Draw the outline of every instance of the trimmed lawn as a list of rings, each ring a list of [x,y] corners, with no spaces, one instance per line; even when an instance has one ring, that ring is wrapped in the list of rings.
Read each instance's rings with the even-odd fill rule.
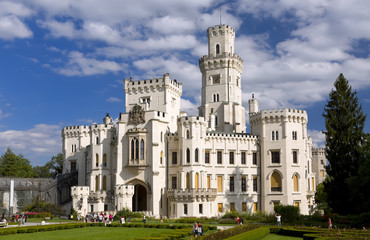
[[[263,240],[285,240],[283,239],[292,240],[302,240],[302,238],[297,237],[293,237],[282,235],[274,234],[270,234],[266,236],[260,239]]]
[[[143,228],[114,227],[86,227],[84,228],[78,228],[66,230],[61,230],[46,232],[31,233],[19,234],[14,234],[1,236],[1,240],[17,240],[21,239],[34,240],[46,239],[50,240],[73,239],[83,240],[100,239],[118,240],[121,239],[133,239],[139,237],[151,236],[153,233],[156,236],[160,236],[161,233],[165,233],[176,232],[172,229]]]

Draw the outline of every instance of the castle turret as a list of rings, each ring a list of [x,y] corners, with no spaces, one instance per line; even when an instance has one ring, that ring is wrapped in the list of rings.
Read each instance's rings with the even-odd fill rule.
[[[252,94],[252,99],[249,99],[248,104],[249,102],[249,111],[250,115],[252,113],[257,113],[259,110],[259,104],[257,100],[257,99],[254,98],[254,94]]]
[[[199,115],[211,122],[210,116],[213,114],[216,120],[215,130],[225,132],[245,132],[245,110],[242,105],[241,86],[241,75],[243,68],[243,61],[238,55],[234,53],[234,46],[235,32],[230,26],[224,25],[218,25],[207,30],[208,38],[208,55],[202,57],[199,61],[199,67],[202,74],[202,104],[199,110]]]

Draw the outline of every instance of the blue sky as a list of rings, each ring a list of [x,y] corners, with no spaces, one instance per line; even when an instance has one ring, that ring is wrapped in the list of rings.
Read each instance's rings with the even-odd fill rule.
[[[324,129],[323,109],[336,78],[342,72],[358,94],[365,113],[369,115],[370,107],[370,1],[340,0],[317,0],[303,1],[267,0],[263,1],[247,0],[224,1],[200,0],[181,1],[165,0],[132,1],[118,0],[62,0],[0,0],[0,155],[9,147],[16,153],[24,155],[34,165],[41,165],[61,151],[62,140],[60,133],[63,126],[99,124],[107,112],[114,118],[125,111],[122,79],[131,77],[135,80],[160,77],[165,73],[170,73],[171,78],[183,83],[182,109],[195,116],[200,102],[201,76],[197,65],[199,57],[207,54],[207,28],[220,23],[220,9],[222,13],[222,23],[230,25],[237,31],[235,50],[244,60],[245,65],[242,77],[243,91],[243,105],[248,109],[247,102],[253,92],[260,103],[260,109],[291,108],[306,109],[309,115],[309,133],[313,138],[314,146],[323,146],[324,138],[320,131]],[[365,131],[370,132],[369,119]]]

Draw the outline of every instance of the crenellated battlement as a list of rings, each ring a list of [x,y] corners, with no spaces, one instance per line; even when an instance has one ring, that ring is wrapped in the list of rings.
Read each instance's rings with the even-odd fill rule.
[[[209,27],[207,30],[208,37],[212,37],[217,36],[224,35],[228,34],[233,36],[235,39],[235,31],[231,26],[222,24],[224,25],[217,25],[213,27]]]
[[[246,133],[232,133],[216,132],[212,131],[210,132],[206,132],[206,136],[209,137],[219,138],[226,139],[245,139],[258,140],[259,137],[255,135],[251,135]]]
[[[305,110],[289,109],[272,109],[270,110],[263,110],[255,113],[251,113],[249,114],[250,118],[250,124],[252,125],[260,123],[273,123],[285,121],[291,122],[306,123],[307,123],[308,119],[307,117],[307,113]]]
[[[325,148],[312,148],[312,155],[325,155]]]
[[[134,185],[120,184],[118,185],[116,185],[115,189],[115,193],[116,197],[123,197],[132,196],[134,193]]]
[[[177,82],[176,79],[172,80],[171,78],[170,80],[170,75],[167,73],[163,75],[163,78],[157,78],[153,79],[143,80],[134,81],[130,79],[124,79],[124,89],[125,93],[132,94],[148,93],[160,91],[163,91],[163,88],[170,88],[176,92],[181,95],[182,93],[182,83]]]
[[[206,123],[203,117],[197,116],[182,116],[177,120],[179,121],[181,125],[190,125],[195,123],[196,124],[204,124]]]
[[[71,195],[75,198],[80,198],[82,196],[89,196],[90,191],[88,186],[73,186],[71,189]]]
[[[210,56],[206,55],[205,55],[199,59],[199,67],[201,71],[201,72],[209,70],[220,69],[229,67],[236,70],[241,73],[243,69],[244,64],[243,60],[239,55],[235,53],[230,53],[224,52],[221,54],[217,54],[216,56],[212,54]],[[229,66],[229,62],[230,60],[230,64]]]

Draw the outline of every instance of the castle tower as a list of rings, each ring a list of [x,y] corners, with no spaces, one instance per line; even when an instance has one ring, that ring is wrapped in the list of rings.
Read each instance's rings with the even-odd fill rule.
[[[243,68],[243,61],[238,55],[234,53],[234,46],[235,32],[230,26],[222,25],[218,25],[214,27],[210,27],[207,31],[208,37],[208,54],[199,59],[199,67],[202,74],[202,104],[199,109],[199,115],[203,117],[209,121],[209,126],[215,126],[215,131],[224,132],[245,132],[245,110],[242,105],[241,86],[241,76]]]

